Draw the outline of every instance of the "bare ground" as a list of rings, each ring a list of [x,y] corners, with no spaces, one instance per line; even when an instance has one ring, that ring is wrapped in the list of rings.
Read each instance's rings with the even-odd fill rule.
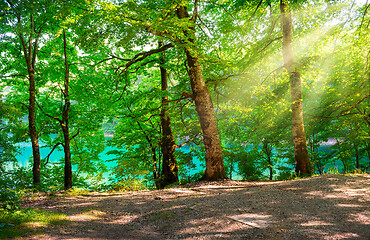
[[[230,181],[206,183],[202,182],[164,190],[154,191],[144,191],[117,193],[93,193],[86,195],[74,197],[58,197],[53,199],[41,198],[23,203],[25,207],[41,208],[47,211],[61,212],[67,214],[66,223],[58,226],[45,226],[42,235],[27,236],[19,239],[174,239],[300,239],[370,239],[370,174],[361,175],[323,175],[316,177],[291,181],[267,182],[248,182]]]

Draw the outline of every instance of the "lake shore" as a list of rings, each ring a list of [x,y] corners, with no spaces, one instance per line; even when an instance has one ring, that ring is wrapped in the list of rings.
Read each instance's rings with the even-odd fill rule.
[[[332,175],[327,174],[314,177],[289,181],[267,181],[257,182],[235,181],[211,182],[198,182],[182,186],[175,186],[166,190],[100,193],[93,193],[77,196],[56,196],[52,198],[42,197],[24,202],[22,206],[42,209],[46,211],[59,212],[67,215],[65,223],[56,227],[51,225],[44,227],[42,235],[26,236],[20,239],[177,239],[361,239],[370,239],[370,197],[369,174],[351,175]]]

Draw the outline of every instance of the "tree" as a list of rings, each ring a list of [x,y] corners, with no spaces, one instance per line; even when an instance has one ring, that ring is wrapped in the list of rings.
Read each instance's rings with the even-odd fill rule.
[[[162,106],[160,116],[162,131],[161,149],[162,153],[162,175],[159,184],[161,188],[165,186],[173,183],[178,182],[178,165],[175,156],[175,150],[177,146],[175,142],[171,126],[171,121],[168,110],[168,95],[162,97]],[[161,89],[166,95],[168,90],[168,84],[167,80],[168,74],[166,69],[164,65],[165,63],[165,55],[164,52],[160,60],[161,85]],[[164,44],[159,41],[159,48]]]
[[[49,7],[47,3],[42,1],[37,2],[22,1],[16,2],[9,0],[6,3],[2,2],[2,15],[4,15],[1,20],[3,32],[4,35],[9,34],[15,37],[10,37],[14,44],[17,45],[14,41],[18,40],[20,44],[19,49],[22,53],[24,61],[23,66],[27,69],[28,87],[28,120],[29,136],[31,140],[33,153],[33,184],[36,185],[40,184],[40,165],[39,134],[36,128],[36,96],[37,92],[36,85],[36,77],[37,73],[36,68],[37,56],[39,48],[39,43],[42,33],[45,29],[45,22],[46,16],[36,14],[39,10],[48,8]],[[13,74],[16,76],[22,76],[22,69],[20,72]],[[15,72],[13,68],[8,74],[12,74]]]
[[[44,112],[50,118],[58,121],[62,130],[64,141],[64,143],[60,143],[63,147],[65,155],[64,160],[64,187],[66,190],[72,188],[72,170],[71,153],[70,140],[77,136],[78,132],[77,134],[71,137],[69,127],[69,116],[71,104],[69,89],[69,84],[70,78],[69,80],[70,73],[69,69],[70,63],[68,62],[67,45],[66,32],[64,28],[62,35],[63,41],[63,45],[64,67],[64,88],[60,90],[63,97],[64,105],[62,108],[61,112],[62,118],[50,115]],[[53,151],[59,143],[51,150]]]
[[[287,70],[289,74],[292,102],[292,125],[294,149],[294,153],[296,162],[296,167],[295,172],[302,175],[311,174],[312,168],[309,157],[307,148],[306,137],[303,120],[302,94],[300,73],[299,73],[296,65],[294,60],[292,46],[292,20],[291,11],[289,10],[288,1],[286,0],[280,0],[281,19],[281,23],[283,36],[283,46],[284,66]]]
[[[190,44],[184,46],[184,50],[186,54],[189,71],[188,70],[192,91],[193,92],[192,97],[195,103],[195,104],[203,134],[203,138],[206,154],[206,170],[201,180],[221,180],[227,178],[225,173],[222,150],[216,121],[214,114],[214,110],[212,100],[208,89],[204,81],[200,62],[197,56],[197,52],[194,46],[196,42],[195,35],[195,29],[193,25],[183,29],[185,38],[184,41]],[[186,6],[180,6],[176,11],[177,17],[186,21],[191,21],[188,11]],[[194,21],[196,18],[196,9],[193,16]]]
[[[190,18],[186,7],[187,3],[183,1],[174,2],[172,1],[163,1],[154,6],[150,1],[144,1],[139,3],[130,1],[117,4],[103,4],[99,7],[104,10],[97,9],[97,13],[105,20],[104,24],[99,21],[92,23],[92,27],[80,36],[84,36],[88,33],[94,35],[88,37],[90,44],[97,42],[103,37],[110,37],[115,43],[119,47],[126,49],[126,53],[136,45],[142,47],[151,43],[156,38],[169,40],[172,42],[159,48],[137,54],[131,58],[126,58],[115,56],[108,58],[114,60],[126,61],[126,64],[122,64],[117,67],[117,71],[123,76],[129,73],[129,68],[135,64],[142,62],[152,55],[165,51],[174,46],[177,46],[184,49],[187,61],[192,92],[191,94],[195,104],[203,134],[206,156],[206,171],[202,179],[209,180],[225,179],[226,177],[224,170],[222,150],[219,137],[211,96],[203,78],[200,61],[197,55],[194,21],[196,20],[196,16],[198,1],[195,1],[194,14],[193,19]],[[117,40],[117,37],[122,35],[125,37]],[[117,27],[119,30],[117,34]]]

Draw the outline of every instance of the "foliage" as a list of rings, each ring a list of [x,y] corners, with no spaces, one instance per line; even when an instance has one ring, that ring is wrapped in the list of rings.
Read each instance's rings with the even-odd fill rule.
[[[31,188],[31,168],[16,166],[21,149],[17,143],[25,142],[28,136],[27,109],[28,96],[27,71],[18,36],[22,30],[27,37],[31,33],[29,22],[33,12],[37,31],[43,24],[36,60],[36,79],[37,99],[36,124],[42,148],[62,150],[63,136],[57,117],[61,117],[66,101],[63,95],[64,69],[62,31],[66,29],[70,82],[70,102],[69,127],[70,131],[74,186],[94,190],[131,190],[153,188],[161,170],[162,159],[161,146],[162,129],[160,123],[161,97],[168,96],[168,110],[176,143],[183,146],[175,152],[179,165],[180,184],[198,180],[204,168],[205,150],[200,126],[191,90],[183,47],[187,47],[199,55],[206,84],[211,93],[224,155],[224,161],[228,176],[252,180],[276,179],[280,180],[293,178],[294,154],[292,147],[289,80],[284,70],[281,48],[280,10],[278,1],[198,1],[198,13],[193,1],[115,1],[61,1],[26,1],[10,6],[4,1],[0,3],[0,114],[0,184],[6,189]],[[294,32],[293,45],[302,82],[304,119],[310,159],[316,173],[334,172],[369,171],[369,82],[370,76],[369,45],[370,39],[368,6],[346,1],[318,1],[292,1]],[[54,159],[52,154],[49,163],[45,155],[42,165],[40,190],[54,191],[62,189],[64,172],[63,159]],[[160,90],[160,59],[164,55],[166,59],[164,66],[169,74],[169,89],[165,93]],[[195,22],[177,18],[175,12],[179,5],[187,6],[191,18],[196,13]],[[183,32],[190,27],[195,29],[197,41],[191,43]],[[174,45],[163,52],[148,54],[158,49],[158,41]],[[2,193],[10,199],[13,190]],[[18,13],[22,13],[20,23],[16,23]],[[106,133],[114,135],[107,141]]]
[[[2,173],[0,176],[0,185],[1,189],[9,189],[10,192],[7,193],[11,194],[16,189],[33,189],[32,182],[32,167],[17,167],[12,170],[7,170],[6,174]],[[63,182],[64,184],[64,177],[63,179],[64,169],[63,164],[57,163],[50,163],[45,166],[43,162],[43,166],[41,169],[41,176],[42,182],[37,188],[38,191],[43,191],[47,192],[52,191],[59,191],[64,189]],[[100,190],[104,184],[102,183],[100,177],[98,183],[94,185],[94,175],[79,174],[79,171],[73,171],[73,175],[74,185],[77,188],[82,188],[88,190]]]
[[[245,180],[249,180],[253,181],[260,180],[262,176],[262,172],[259,168],[258,165],[253,162],[253,160],[246,160],[248,161],[243,161],[238,164],[239,173],[243,178]]]
[[[136,179],[125,179],[127,180],[122,180],[113,184],[112,186],[112,190],[121,192],[122,191],[132,191],[143,190],[147,188],[145,186],[140,180]]]
[[[7,188],[0,190],[0,201],[2,204],[0,207],[0,211],[12,211],[16,210],[20,208],[20,202],[19,193],[17,193],[17,191]]]
[[[19,209],[15,211],[0,210],[0,238],[4,239],[21,237],[27,234],[27,236],[33,235],[41,232],[43,228],[49,225],[58,225],[63,224],[66,216],[63,214],[50,212],[46,212],[38,210],[32,209]]]

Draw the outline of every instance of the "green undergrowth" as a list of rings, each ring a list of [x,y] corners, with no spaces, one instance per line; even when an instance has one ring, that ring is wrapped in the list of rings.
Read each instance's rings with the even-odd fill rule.
[[[18,190],[6,188],[0,191],[0,239],[11,239],[19,237],[27,237],[33,235],[42,233],[43,228],[63,224],[65,221],[66,215],[60,213],[46,212],[38,209],[26,208],[22,208],[21,201],[26,198],[35,200],[43,196],[48,198],[61,197],[76,196],[86,194],[90,191],[77,188],[74,188],[67,191],[57,191],[41,192],[36,189],[22,189]]]
[[[66,191],[63,191],[62,195],[65,196],[76,196],[89,194],[91,191],[81,188],[72,188]]]
[[[35,209],[28,208],[26,209],[19,209],[14,211],[3,209],[0,210],[0,239],[12,239],[12,238],[28,236],[37,234],[42,233],[42,229],[49,226],[54,225],[59,225],[64,224],[66,215],[58,213],[48,212],[43,211]]]
[[[111,191],[123,192],[126,191],[135,191],[148,189],[144,184],[144,183],[137,179],[129,179],[127,180],[123,180],[118,182],[114,184],[110,190]]]

